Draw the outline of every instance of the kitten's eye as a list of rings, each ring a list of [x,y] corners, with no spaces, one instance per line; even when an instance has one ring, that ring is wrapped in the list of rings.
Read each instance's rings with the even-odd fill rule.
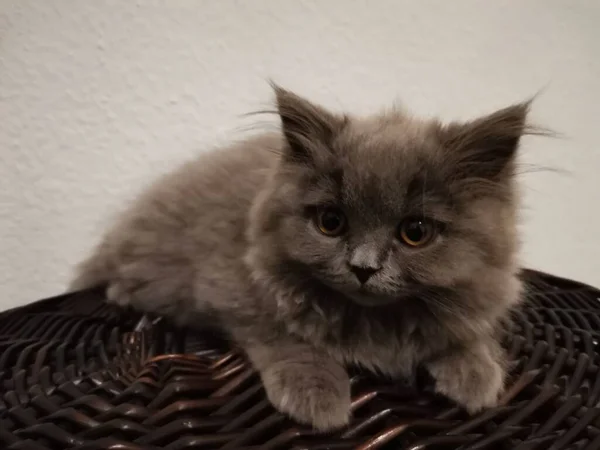
[[[344,213],[335,207],[327,207],[322,209],[317,210],[316,218],[315,219],[317,227],[322,234],[332,237],[341,235],[345,231],[347,222]]]
[[[398,238],[405,244],[412,247],[421,247],[431,242],[436,235],[437,231],[438,231],[435,225],[432,221],[425,219],[407,219],[400,224],[398,231]]]

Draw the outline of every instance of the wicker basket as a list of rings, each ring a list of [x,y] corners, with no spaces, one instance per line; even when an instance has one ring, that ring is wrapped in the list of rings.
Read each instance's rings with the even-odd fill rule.
[[[522,273],[531,290],[530,299],[515,316],[516,322],[505,343],[514,364],[508,391],[502,406],[472,417],[432,393],[427,384],[417,392],[403,384],[386,382],[359,373],[352,378],[354,418],[350,427],[336,434],[320,435],[274,411],[265,398],[259,378],[239,352],[229,348],[209,333],[199,334],[173,328],[168,323],[104,304],[102,291],[88,291],[56,297],[0,313],[0,449],[123,449],[320,449],[407,449],[600,450],[600,385],[598,347],[600,324],[600,291],[585,285],[532,271]]]

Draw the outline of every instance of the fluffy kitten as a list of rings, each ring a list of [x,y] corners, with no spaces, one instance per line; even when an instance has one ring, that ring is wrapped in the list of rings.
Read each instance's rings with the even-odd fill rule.
[[[393,376],[409,376],[421,365],[435,378],[436,390],[473,412],[495,405],[504,386],[503,354],[494,336],[500,322],[521,295],[516,262],[516,199],[514,173],[516,152],[525,127],[529,103],[518,104],[470,122],[443,125],[435,120],[420,120],[397,111],[364,118],[335,114],[275,85],[278,112],[283,126],[281,134],[266,134],[198,158],[156,182],[121,217],[80,270],[72,289],[106,284],[109,300],[194,323],[195,312],[212,314],[245,351],[261,375],[268,397],[277,409],[322,431],[347,425],[350,415],[350,387],[345,365],[355,364]]]

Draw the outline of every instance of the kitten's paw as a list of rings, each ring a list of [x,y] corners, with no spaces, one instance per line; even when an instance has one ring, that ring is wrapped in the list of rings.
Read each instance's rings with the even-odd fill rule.
[[[479,412],[485,409],[497,406],[499,398],[504,389],[505,372],[499,363],[486,354],[481,355],[465,354],[450,357],[437,361],[429,366],[429,370],[436,381],[436,391],[454,401],[472,414]]]
[[[109,303],[112,303],[123,307],[128,306],[136,307],[136,303],[140,303],[141,301],[138,295],[138,299],[136,302],[136,289],[128,288],[126,282],[119,280],[114,280],[109,283],[106,292],[106,298]]]
[[[192,286],[191,277],[183,270],[176,270],[166,266],[162,270],[150,261],[135,262],[117,267],[116,273],[109,282],[106,292],[107,302],[122,306],[127,306],[146,313],[153,313],[170,317],[185,323],[186,316],[193,304]]]
[[[286,362],[288,363],[274,364],[262,373],[263,382],[269,399],[275,408],[291,417],[298,422],[309,425],[322,432],[340,429],[348,424],[351,416],[350,382],[347,374],[342,367],[308,367],[301,363]]]

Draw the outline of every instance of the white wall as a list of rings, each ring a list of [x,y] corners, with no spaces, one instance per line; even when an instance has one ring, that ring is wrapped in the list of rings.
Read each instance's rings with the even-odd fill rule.
[[[454,118],[467,118],[522,99],[544,89],[534,108],[533,119],[566,135],[562,140],[527,139],[527,162],[568,170],[569,174],[525,174],[526,209],[523,214],[524,264],[600,285],[600,151],[597,137],[600,113],[600,1],[537,0],[521,1],[414,1],[380,0],[371,2],[342,0],[308,1],[259,0],[132,1],[0,0],[0,309],[61,292],[72,267],[90,248],[107,220],[145,181],[197,152],[241,134],[252,122],[241,114],[265,107],[272,98],[266,81],[268,77],[330,106],[366,113],[398,99],[418,113]]]

